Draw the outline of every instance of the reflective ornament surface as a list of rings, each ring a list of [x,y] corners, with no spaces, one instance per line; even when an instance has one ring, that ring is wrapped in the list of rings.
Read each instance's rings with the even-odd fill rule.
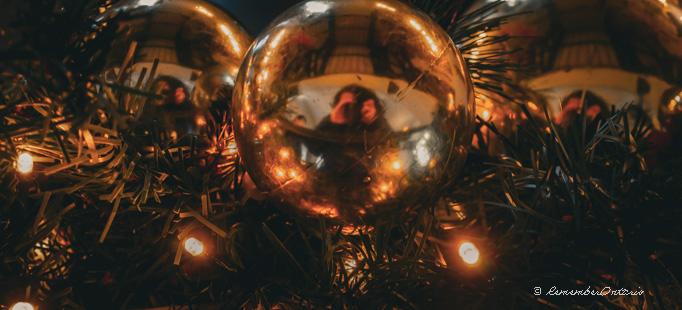
[[[351,0],[347,1],[311,1],[303,2],[283,13],[257,39],[245,57],[234,91],[232,116],[238,150],[246,169],[257,186],[269,197],[300,217],[317,221],[320,214],[335,224],[343,224],[348,228],[370,225],[380,217],[404,214],[439,197],[438,185],[456,176],[464,161],[474,128],[474,99],[471,81],[461,55],[445,32],[420,11],[402,2],[394,1]]]
[[[244,55],[253,39],[229,14],[207,1],[185,0],[134,0],[124,2],[110,9],[97,19],[101,22],[112,23],[117,27],[116,38],[111,44],[105,67],[105,77],[110,83],[115,81],[128,87],[158,94],[161,99],[148,99],[128,93],[118,100],[122,109],[130,113],[130,124],[136,117],[139,121],[133,135],[140,140],[142,147],[152,145],[149,135],[157,132],[163,138],[178,138],[189,135],[205,135],[207,128],[213,120],[208,112],[210,107],[229,113],[228,105],[238,70]]]
[[[497,12],[485,18],[516,14],[498,29],[491,29],[489,35],[508,35],[512,38],[504,43],[506,50],[524,49],[510,55],[512,61],[524,65],[532,73],[515,75],[514,79],[526,87],[543,94],[556,124],[565,121],[578,111],[583,91],[591,100],[584,102],[594,111],[621,107],[627,103],[641,104],[656,128],[666,127],[659,117],[660,106],[671,103],[666,93],[682,85],[682,12],[676,1],[654,0],[507,0],[496,7]],[[478,0],[471,6],[470,11],[492,2],[487,0]]]

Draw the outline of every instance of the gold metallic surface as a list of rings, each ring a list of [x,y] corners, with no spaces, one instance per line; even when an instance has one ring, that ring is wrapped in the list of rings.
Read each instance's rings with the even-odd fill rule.
[[[225,97],[220,108],[226,109],[242,59],[253,39],[230,15],[208,1],[179,0],[156,1],[152,0],[125,1],[110,9],[97,19],[101,22],[116,23],[116,38],[112,43],[105,67],[105,78],[111,82],[119,82],[126,86],[162,95],[162,100],[146,100],[129,95],[119,99],[121,107],[133,117],[139,117],[141,132],[149,133],[153,131],[152,121],[157,120],[160,134],[172,137],[205,134],[205,128],[211,120],[208,110],[221,96]],[[153,70],[153,78],[149,77]],[[153,67],[156,60],[158,65]]]
[[[439,194],[437,185],[455,177],[464,162],[474,127],[474,99],[471,81],[461,55],[445,32],[417,9],[397,1],[352,0],[348,1],[309,1],[301,3],[282,14],[258,37],[244,59],[234,91],[232,116],[236,142],[246,169],[257,186],[270,197],[301,217],[315,220],[321,215],[336,224],[357,227],[371,224],[381,217],[406,214],[420,205],[427,205]]]
[[[508,0],[496,7],[496,13],[485,15],[485,19],[512,15],[499,28],[488,31],[487,36],[506,35],[511,39],[504,42],[504,50],[523,49],[510,55],[510,61],[523,65],[529,74],[520,73],[513,76],[516,82],[543,95],[556,124],[571,113],[575,114],[576,104],[570,104],[571,99],[580,96],[584,89],[605,108],[610,110],[611,106],[619,108],[628,103],[639,105],[647,112],[656,128],[665,127],[666,108],[682,86],[682,12],[678,1],[651,0]],[[470,7],[472,11],[492,2],[487,0],[478,0]]]

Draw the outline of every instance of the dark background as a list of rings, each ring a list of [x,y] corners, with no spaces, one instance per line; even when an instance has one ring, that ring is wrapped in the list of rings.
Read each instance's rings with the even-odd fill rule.
[[[254,37],[255,37],[273,20],[281,13],[302,0],[209,0],[212,2],[224,8],[239,20]]]

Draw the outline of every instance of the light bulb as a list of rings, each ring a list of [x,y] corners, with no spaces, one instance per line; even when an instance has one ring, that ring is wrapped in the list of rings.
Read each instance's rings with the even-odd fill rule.
[[[19,172],[25,174],[27,174],[33,171],[33,167],[34,163],[33,156],[28,153],[23,153],[18,156],[16,163],[16,167]]]
[[[204,246],[202,242],[197,239],[193,237],[189,237],[191,238],[186,239],[184,243],[185,248],[188,252],[194,256],[196,256],[200,255],[204,253]]]
[[[25,302],[18,302],[11,307],[10,310],[34,310],[34,306],[29,303]]]
[[[469,242],[463,242],[459,247],[459,254],[463,261],[467,264],[472,265],[476,264],[479,260],[480,254],[478,249],[473,243]]]

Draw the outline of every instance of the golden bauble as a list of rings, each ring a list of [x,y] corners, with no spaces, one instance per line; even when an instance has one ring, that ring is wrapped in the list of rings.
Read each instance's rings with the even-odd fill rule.
[[[497,29],[489,29],[488,36],[507,35],[512,37],[504,43],[504,50],[523,49],[510,55],[511,62],[523,65],[530,73],[513,75],[514,81],[543,95],[555,123],[560,123],[579,111],[580,97],[587,97],[586,104],[594,111],[621,107],[630,103],[641,106],[651,119],[655,128],[660,128],[663,122],[659,114],[661,106],[668,107],[672,98],[666,94],[682,85],[682,12],[676,1],[643,0],[508,0],[497,6],[493,14],[487,14],[485,18],[513,15]],[[472,11],[490,2],[486,0],[478,0],[470,7]]]
[[[151,144],[150,134],[154,134],[154,120],[160,136],[167,138],[180,138],[187,135],[204,135],[208,124],[212,121],[209,107],[221,109],[227,114],[229,99],[243,57],[253,39],[233,17],[208,1],[198,0],[174,0],[158,1],[140,0],[124,2],[110,9],[97,19],[101,22],[114,24],[117,31],[106,61],[105,76],[108,81],[120,83],[125,86],[160,95],[162,99],[149,100],[142,96],[127,94],[118,99],[121,109],[130,114],[130,124],[137,122],[134,135],[143,147]],[[213,105],[222,91],[226,100],[217,107]]]
[[[421,11],[402,2],[392,1],[353,0],[349,1],[311,1],[303,2],[283,13],[257,38],[245,57],[234,91],[232,116],[238,150],[246,169],[257,186],[272,199],[300,218],[316,220],[321,215],[333,223],[354,227],[366,226],[390,215],[402,216],[439,198],[439,185],[454,177],[463,165],[474,128],[474,99],[471,80],[462,57],[446,33]]]

